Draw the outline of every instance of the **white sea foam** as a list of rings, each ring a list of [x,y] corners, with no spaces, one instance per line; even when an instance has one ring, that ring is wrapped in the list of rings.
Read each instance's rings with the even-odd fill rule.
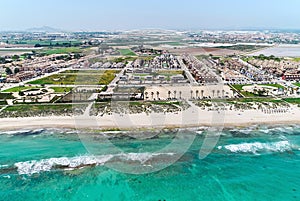
[[[10,179],[12,177],[8,175],[6,175],[2,177],[5,178]]]
[[[4,164],[6,165],[1,165],[0,163],[0,168],[5,168],[9,166],[10,165]]]
[[[38,161],[36,160],[20,162],[14,164],[17,170],[20,175],[31,175],[36,173],[45,172],[55,169],[63,169],[67,171],[70,170],[79,169],[86,166],[99,166],[103,165],[107,162],[114,158],[117,159],[129,161],[138,161],[142,164],[147,161],[153,157],[164,155],[170,156],[175,154],[171,153],[123,153],[121,154],[112,155],[92,156],[81,156],[68,158],[67,157],[44,159]]]
[[[233,153],[250,153],[257,154],[261,152],[279,152],[292,151],[295,146],[291,145],[288,141],[278,141],[280,142],[266,143],[257,142],[251,143],[234,144],[223,146],[219,146],[218,149],[223,149],[224,147],[227,151],[228,150]]]

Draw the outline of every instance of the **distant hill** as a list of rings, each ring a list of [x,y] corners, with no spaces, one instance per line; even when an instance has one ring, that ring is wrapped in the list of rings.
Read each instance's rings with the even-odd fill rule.
[[[30,32],[43,32],[50,33],[65,32],[63,31],[62,30],[47,26],[43,26],[43,27],[30,28],[25,31]]]

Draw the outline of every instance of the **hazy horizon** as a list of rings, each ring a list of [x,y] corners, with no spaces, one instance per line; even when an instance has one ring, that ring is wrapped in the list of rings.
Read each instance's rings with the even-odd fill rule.
[[[156,0],[144,2],[136,0],[125,1],[119,0],[104,1],[88,0],[83,2],[70,0],[62,1],[55,0],[39,2],[32,0],[25,1],[17,0],[6,1],[1,3],[2,10],[0,14],[1,19],[0,24],[0,31],[21,31],[33,28],[47,26],[66,31],[100,31],[104,30],[111,31],[141,29],[160,29],[183,30],[223,30],[288,29],[300,30],[300,25],[297,21],[300,17],[298,10],[300,2],[295,0],[288,0],[284,2],[277,0],[267,0],[263,1],[255,0],[248,1],[230,0],[225,1],[219,0],[204,1],[202,0],[188,0],[184,2],[177,0],[170,0],[160,1]]]

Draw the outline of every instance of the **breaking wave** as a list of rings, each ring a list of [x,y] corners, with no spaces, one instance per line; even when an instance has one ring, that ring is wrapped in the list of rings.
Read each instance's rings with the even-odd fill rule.
[[[38,161],[36,160],[15,163],[14,165],[17,169],[18,173],[21,175],[31,175],[37,173],[60,169],[67,170],[71,170],[78,169],[86,167],[95,166],[101,166],[110,161],[116,160],[119,161],[136,161],[142,164],[151,159],[155,157],[162,156],[169,156],[176,155],[173,153],[124,153],[120,154],[113,155],[91,156],[85,156],[69,157],[71,158],[65,157],[57,158],[43,159]]]
[[[300,150],[299,147],[296,146],[291,144],[287,141],[285,140],[286,141],[282,141],[270,143],[263,143],[259,142],[249,143],[233,144],[229,145],[221,146],[218,147],[219,150],[224,149],[225,149],[233,153],[249,153],[258,154],[264,152],[280,152],[282,153],[287,151],[291,151],[296,150],[294,149]]]

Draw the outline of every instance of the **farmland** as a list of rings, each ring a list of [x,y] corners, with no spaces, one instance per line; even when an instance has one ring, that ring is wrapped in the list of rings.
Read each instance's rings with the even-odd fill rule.
[[[57,74],[37,80],[30,82],[30,84],[45,85],[106,85],[110,83],[115,77],[116,73],[120,72],[119,71],[111,70],[107,70],[103,71],[68,71]]]

